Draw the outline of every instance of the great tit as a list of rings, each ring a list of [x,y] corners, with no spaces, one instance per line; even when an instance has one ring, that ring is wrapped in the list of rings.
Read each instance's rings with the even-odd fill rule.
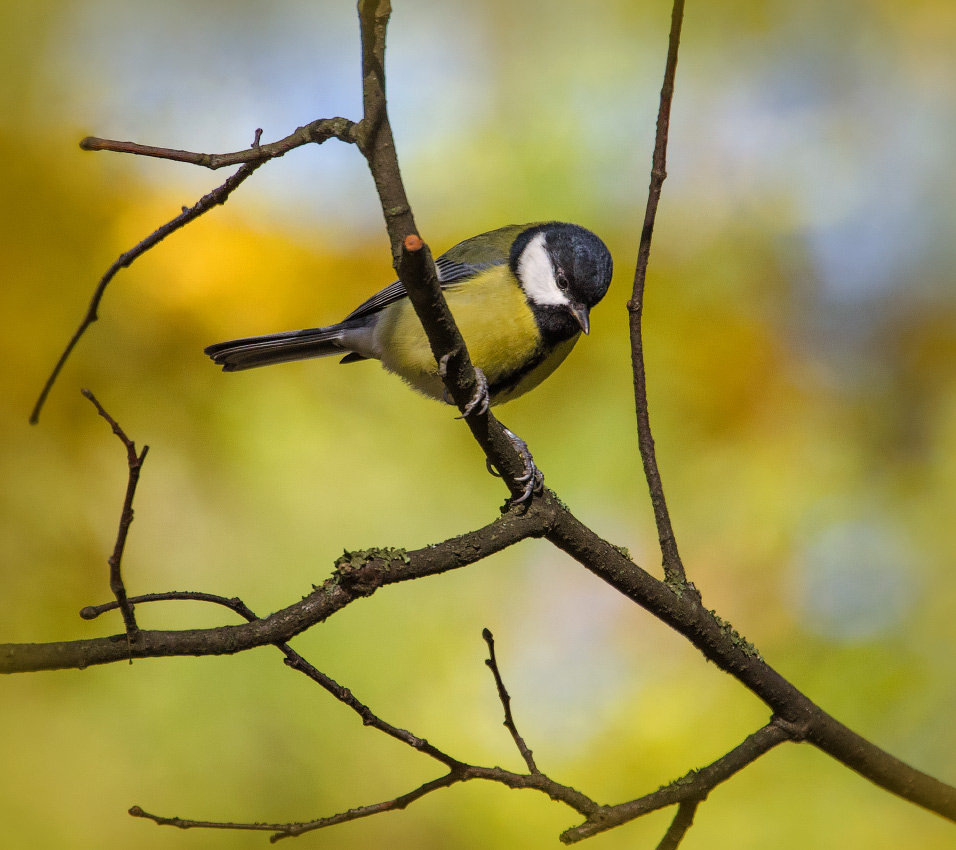
[[[479,380],[479,390],[463,414],[482,413],[491,405],[507,402],[535,388],[557,368],[569,353],[582,333],[589,333],[589,310],[603,298],[612,278],[612,258],[606,246],[594,233],[573,223],[548,222],[506,226],[462,241],[434,261],[444,296],[466,343]],[[204,351],[227,372],[310,358],[344,354],[342,364],[375,358],[421,393],[438,400],[447,399],[440,372],[423,329],[402,284],[396,281],[368,299],[339,323],[329,326],[232,340],[208,346]],[[521,501],[541,484],[525,443],[507,432],[526,462],[528,487]]]

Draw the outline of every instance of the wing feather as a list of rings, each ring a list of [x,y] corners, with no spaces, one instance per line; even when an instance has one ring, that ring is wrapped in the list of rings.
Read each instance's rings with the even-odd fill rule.
[[[364,302],[349,314],[344,321],[366,317],[397,301],[407,297],[407,292],[403,284],[399,281],[395,281],[384,288]],[[494,264],[485,264],[475,265],[450,262],[439,256],[436,262],[440,285],[443,290],[463,282],[473,277],[480,271]]]

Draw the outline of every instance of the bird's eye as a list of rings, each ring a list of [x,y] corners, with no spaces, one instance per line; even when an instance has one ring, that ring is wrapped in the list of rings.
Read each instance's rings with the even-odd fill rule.
[[[563,272],[559,271],[556,276],[556,283],[559,289],[563,291],[568,290],[568,280]]]

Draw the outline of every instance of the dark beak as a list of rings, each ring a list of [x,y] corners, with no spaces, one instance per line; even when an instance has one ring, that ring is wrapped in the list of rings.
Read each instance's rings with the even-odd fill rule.
[[[571,302],[568,306],[568,308],[579,325],[584,334],[589,334],[589,310],[586,306],[576,302]]]

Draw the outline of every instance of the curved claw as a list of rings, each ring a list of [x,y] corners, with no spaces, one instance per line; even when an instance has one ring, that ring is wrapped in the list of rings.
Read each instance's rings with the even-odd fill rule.
[[[535,495],[540,495],[544,489],[544,476],[534,463],[532,455],[526,443],[509,429],[503,429],[514,447],[523,460],[525,469],[525,473],[515,479],[516,483],[525,485],[522,493],[511,500],[511,505],[520,505],[526,503]]]
[[[488,382],[486,377],[480,368],[474,366],[476,377],[476,387],[472,398],[461,414],[457,419],[463,419],[475,414],[479,415],[483,415],[488,412],[490,405],[490,396]]]

